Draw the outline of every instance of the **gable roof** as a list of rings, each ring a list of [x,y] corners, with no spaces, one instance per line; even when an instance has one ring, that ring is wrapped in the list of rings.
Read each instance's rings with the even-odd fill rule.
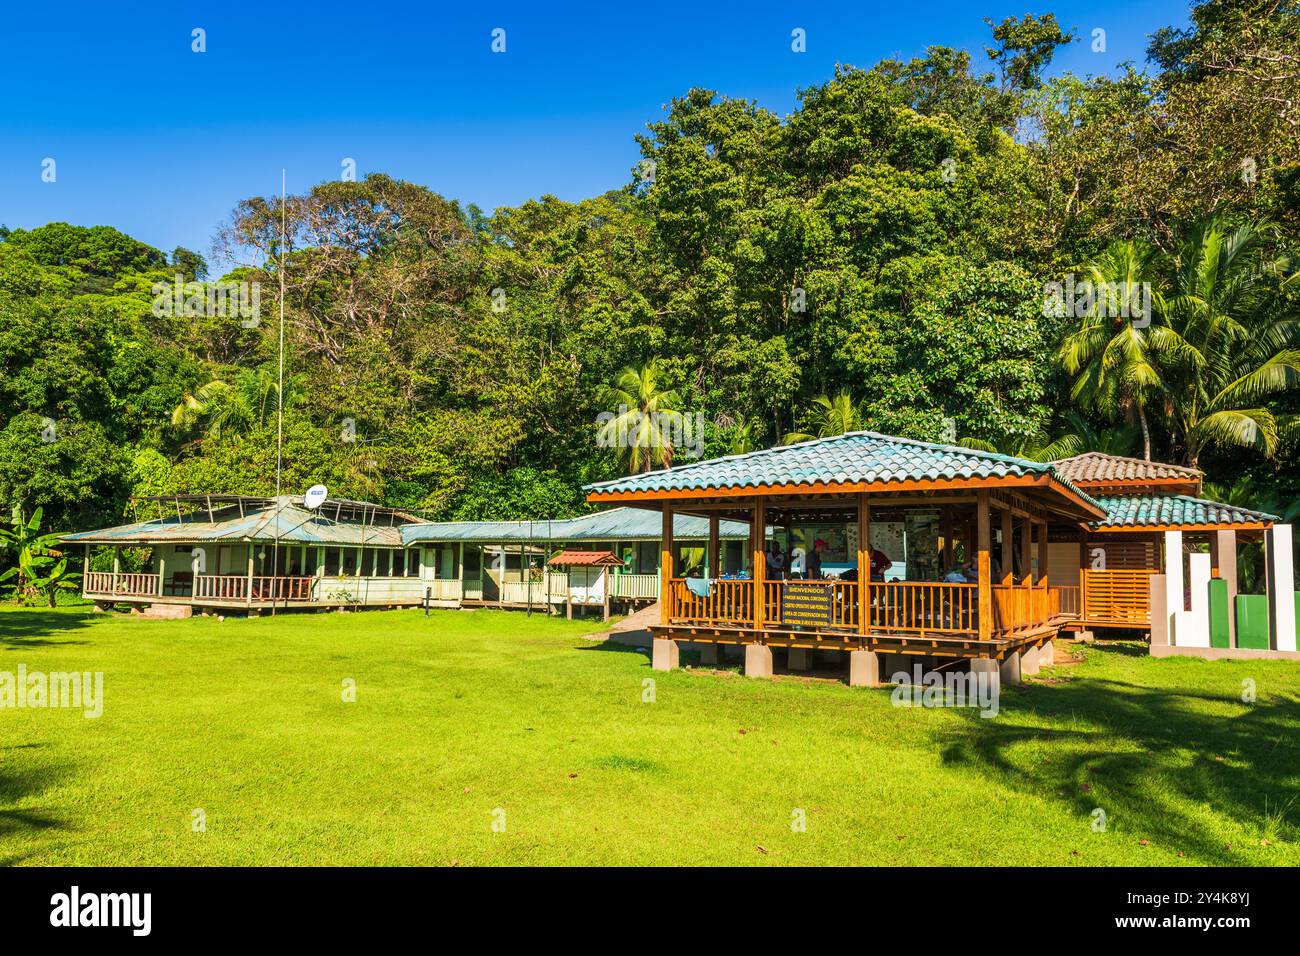
[[[621,566],[624,562],[610,551],[591,551],[569,550],[565,549],[548,560],[547,565],[579,567]]]
[[[1199,490],[1203,476],[1202,472],[1196,469],[1129,457],[1117,456],[1096,452],[1088,452],[1058,461],[1052,463],[1066,479],[1083,488],[1134,484],[1168,485],[1173,484],[1192,487]]]
[[[1106,519],[1089,523],[1093,530],[1149,530],[1212,526],[1264,527],[1280,520],[1278,516],[1184,495],[1170,494],[1139,494],[1129,495],[1104,496],[1097,499],[1107,510]]]
[[[1056,470],[1055,465],[962,447],[906,439],[867,431],[863,431],[698,462],[583,486],[591,501],[610,501],[622,498],[648,500],[686,492],[756,493],[805,487],[811,490],[863,490],[867,486],[939,483],[954,487],[988,484],[1046,484],[1083,504],[1085,511],[1099,513],[1093,501]]]

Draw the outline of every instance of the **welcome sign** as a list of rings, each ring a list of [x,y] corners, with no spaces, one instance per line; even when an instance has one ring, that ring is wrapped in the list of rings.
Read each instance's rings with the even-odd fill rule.
[[[791,625],[814,626],[825,626],[830,624],[833,603],[832,586],[823,584],[793,581],[784,583],[782,587],[782,623]]]

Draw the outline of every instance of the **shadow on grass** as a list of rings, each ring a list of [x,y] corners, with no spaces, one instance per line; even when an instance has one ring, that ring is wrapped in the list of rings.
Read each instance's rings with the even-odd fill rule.
[[[86,616],[51,610],[30,609],[0,612],[0,647],[19,648],[61,644],[79,644],[85,642],[63,639],[52,639],[55,634],[83,629],[90,626]]]
[[[62,768],[26,768],[14,765],[14,761],[22,761],[21,751],[43,748],[45,744],[19,744],[0,748],[0,844],[16,837],[64,827],[63,821],[51,815],[32,810],[13,809],[12,805],[23,799],[40,794],[63,778],[67,771]],[[30,854],[0,857],[0,867],[18,864]]]
[[[649,660],[651,651],[650,647],[643,647],[606,640],[595,642],[587,642],[577,647],[579,651],[596,651],[639,654]]]
[[[1105,812],[1109,829],[1186,853],[1189,862],[1240,863],[1240,858],[1214,831],[1214,818],[1228,820],[1255,834],[1253,842],[1300,840],[1300,802],[1294,788],[1295,768],[1300,765],[1300,700],[1276,695],[1248,705],[1233,697],[1190,688],[1150,687],[1104,678],[1079,677],[1052,684],[1025,684],[1004,694],[999,717],[987,721],[971,714],[957,729],[940,735],[942,759],[951,767],[971,767],[1025,793],[1056,798],[1078,816],[1081,835],[1098,806]],[[1032,712],[1069,723],[1042,728],[1023,720]],[[1020,745],[1036,743],[1048,751],[1023,749]]]

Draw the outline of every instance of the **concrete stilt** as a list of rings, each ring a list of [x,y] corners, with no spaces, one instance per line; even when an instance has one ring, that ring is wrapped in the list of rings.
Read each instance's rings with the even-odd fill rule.
[[[882,657],[874,652],[863,650],[849,651],[849,686],[879,686],[881,682],[880,667]]]
[[[1011,651],[999,663],[999,671],[1001,683],[1009,685],[1017,685],[1021,683],[1020,654]]]
[[[996,682],[996,686],[1000,687],[1001,681],[1001,670],[999,661],[989,658],[973,658],[970,662],[970,671],[972,675],[982,675]]]
[[[788,669],[792,671],[806,671],[810,669],[812,653],[809,649],[802,648],[790,647],[788,655]]]
[[[666,671],[679,667],[679,646],[675,640],[664,638],[654,638],[652,649],[652,669]]]
[[[745,655],[744,672],[747,676],[759,678],[770,678],[773,672],[772,651],[769,646],[758,644],[746,644],[745,649]]]
[[[1054,641],[1048,640],[1039,648],[1039,664],[1040,668],[1054,665],[1055,650]]]
[[[1027,676],[1032,676],[1038,674],[1040,669],[1040,660],[1038,648],[1031,645],[1023,648],[1019,651],[1020,665],[1020,672],[1022,677]]]

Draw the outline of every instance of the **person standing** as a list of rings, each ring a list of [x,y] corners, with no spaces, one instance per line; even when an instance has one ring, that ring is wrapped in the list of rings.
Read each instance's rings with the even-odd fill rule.
[[[815,540],[812,550],[807,554],[806,561],[808,580],[822,580],[822,552],[826,550],[827,543],[821,538]]]

